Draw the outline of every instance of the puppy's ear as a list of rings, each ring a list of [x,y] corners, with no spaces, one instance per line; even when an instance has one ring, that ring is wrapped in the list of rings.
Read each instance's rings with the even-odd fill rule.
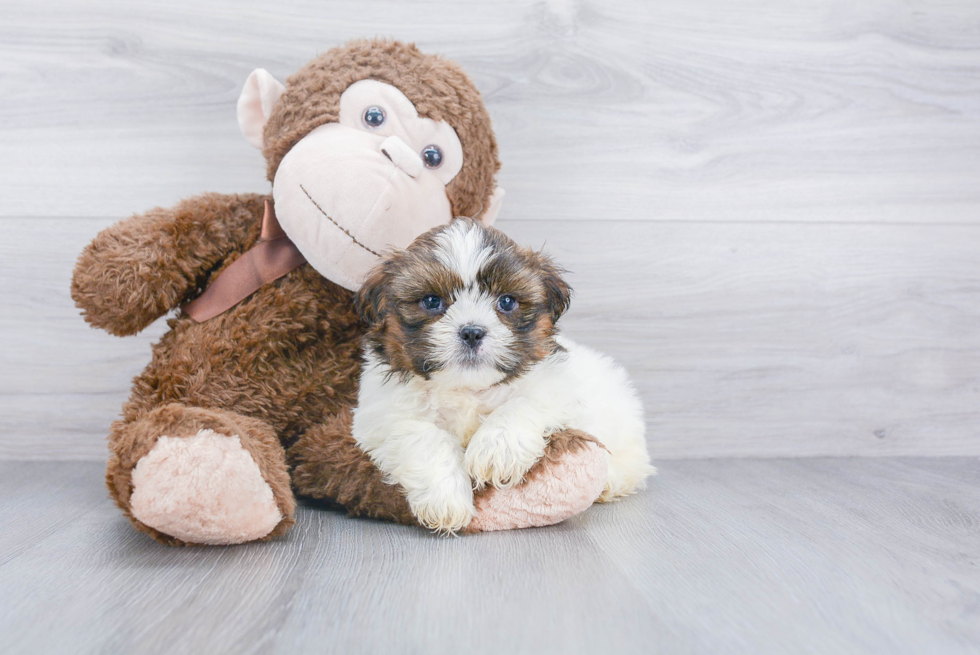
[[[566,271],[554,263],[548,256],[541,254],[541,267],[546,299],[553,323],[557,321],[568,308],[571,300],[572,290],[562,276]]]
[[[371,272],[358,291],[355,297],[355,307],[362,321],[373,327],[384,319],[387,312],[387,298],[384,290],[387,282],[387,266],[383,265],[377,267]]]

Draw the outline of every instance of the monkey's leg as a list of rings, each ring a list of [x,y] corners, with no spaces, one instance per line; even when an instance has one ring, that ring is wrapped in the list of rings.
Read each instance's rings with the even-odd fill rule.
[[[111,455],[105,477],[111,495],[136,528],[169,545],[207,545],[232,544],[268,539],[285,533],[294,522],[295,502],[290,487],[284,452],[273,429],[262,421],[226,411],[193,407],[172,403],[157,407],[133,420],[114,422],[110,436]]]
[[[582,431],[570,429],[551,434],[543,456],[528,472],[520,485],[504,488],[487,487],[475,496],[477,515],[467,528],[467,532],[492,531],[551,525],[583,512],[597,500],[605,487],[609,464],[609,453],[594,437]]]
[[[382,473],[359,447],[351,435],[352,413],[348,407],[338,414],[330,417],[323,423],[312,427],[288,449],[287,458],[291,468],[292,483],[297,494],[304,497],[333,502],[343,506],[351,515],[384,519],[406,524],[418,525],[401,488],[384,482]]]
[[[590,436],[574,429],[553,434],[542,458],[532,467],[522,484],[506,489],[487,488],[476,493],[477,515],[466,531],[487,531],[551,525],[584,511],[598,498],[605,484],[608,467],[608,452]],[[400,487],[385,483],[381,472],[358,446],[351,434],[352,411],[347,409],[308,431],[289,450],[287,456],[292,469],[293,487],[299,495],[339,503],[353,516],[367,516],[418,525]]]

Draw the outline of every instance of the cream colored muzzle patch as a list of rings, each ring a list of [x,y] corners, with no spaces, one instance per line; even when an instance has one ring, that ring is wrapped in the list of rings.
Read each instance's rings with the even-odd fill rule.
[[[276,212],[282,227],[312,266],[325,277],[350,290],[357,290],[368,273],[388,250],[407,247],[419,234],[451,220],[452,213],[442,180],[419,163],[415,178],[395,162],[400,161],[407,168],[407,146],[400,148],[386,136],[366,132],[339,124],[327,124],[314,130],[289,151],[280,164],[273,187]],[[385,142],[394,154],[389,157],[381,149]]]

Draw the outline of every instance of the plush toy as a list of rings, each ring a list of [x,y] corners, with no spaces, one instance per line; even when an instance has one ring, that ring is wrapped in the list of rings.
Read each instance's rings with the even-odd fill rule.
[[[237,105],[241,131],[265,156],[273,196],[205,194],[125,220],[101,232],[78,258],[71,293],[89,323],[118,336],[133,335],[170,310],[177,310],[111,431],[106,479],[111,495],[136,528],[167,544],[233,544],[284,534],[294,522],[295,494],[340,505],[351,514],[416,524],[400,487],[388,482],[350,436],[351,407],[357,396],[360,342],[365,330],[353,309],[353,293],[384,251],[407,246],[416,236],[461,214],[492,222],[503,194],[496,189],[497,149],[489,118],[478,91],[457,65],[398,42],[367,39],[329,50],[281,84],[261,68],[250,75]],[[481,492],[470,531],[552,524],[587,508],[600,494],[605,477],[606,455],[590,435],[569,430],[552,436],[547,452],[520,485]]]

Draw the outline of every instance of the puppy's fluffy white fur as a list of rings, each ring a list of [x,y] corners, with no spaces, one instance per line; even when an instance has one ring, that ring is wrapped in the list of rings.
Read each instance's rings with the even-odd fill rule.
[[[403,485],[412,510],[422,524],[444,533],[462,530],[474,516],[473,487],[488,485],[503,487],[519,483],[543,453],[550,433],[574,427],[592,435],[610,451],[608,476],[600,501],[609,501],[642,489],[652,469],[647,451],[642,406],[624,370],[607,357],[542,328],[535,338],[548,341],[550,351],[538,358],[528,355],[528,331],[514,311],[502,312],[500,298],[512,293],[500,287],[516,269],[514,298],[534,321],[541,321],[549,302],[535,281],[548,270],[555,274],[549,259],[522,249],[498,232],[469,220],[457,220],[409,246],[414,260],[392,264],[375,278],[373,293],[384,297],[389,287],[427,289],[426,281],[411,278],[436,274],[431,266],[416,264],[436,260],[454,282],[439,311],[423,311],[419,320],[406,319],[402,310],[398,319],[411,327],[387,332],[383,340],[368,341],[353,425],[353,437],[391,481]],[[395,363],[387,349],[409,345],[422,350],[414,369]],[[486,331],[475,347],[460,336],[462,327],[477,326]],[[418,297],[386,297],[386,302],[417,312]],[[496,261],[501,270],[494,283],[487,282],[487,271]]]

